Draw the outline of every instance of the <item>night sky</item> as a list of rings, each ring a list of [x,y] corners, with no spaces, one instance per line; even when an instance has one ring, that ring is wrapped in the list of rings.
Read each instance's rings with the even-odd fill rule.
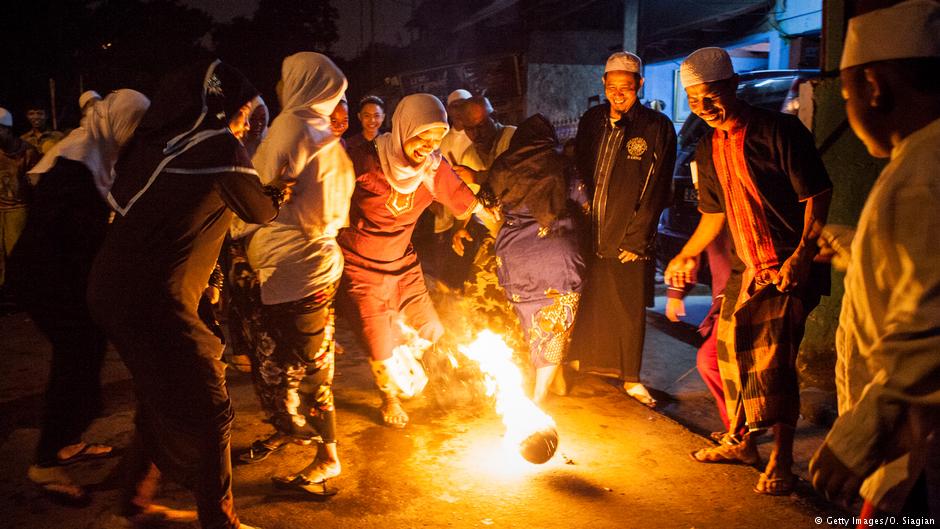
[[[364,13],[363,22],[363,40],[368,44],[370,36],[369,0],[329,0],[338,11],[340,16],[337,22],[339,39],[332,49],[338,56],[348,59],[356,56],[361,46],[360,31],[360,12]],[[406,0],[372,0],[375,6],[376,34],[376,41],[388,44],[406,44],[408,36],[403,28],[405,23],[410,17],[410,2]],[[201,9],[213,16],[218,22],[226,22],[237,16],[251,17],[257,6],[257,0],[180,0],[180,3]]]

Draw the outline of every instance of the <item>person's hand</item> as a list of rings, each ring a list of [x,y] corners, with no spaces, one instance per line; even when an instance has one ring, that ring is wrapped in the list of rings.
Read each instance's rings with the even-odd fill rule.
[[[799,287],[804,284],[808,278],[813,260],[813,253],[801,246],[784,263],[777,274],[771,281],[779,291],[785,293]]]
[[[461,165],[456,165],[452,167],[454,171],[463,182],[467,184],[478,183],[477,181],[478,171],[473,170],[468,167]]]
[[[678,322],[680,318],[686,316],[684,301],[680,298],[667,298],[665,310],[666,317],[673,322]]]
[[[205,294],[207,297],[210,304],[214,305],[218,304],[221,298],[221,292],[219,288],[209,285],[205,290]]]
[[[856,230],[852,227],[840,225],[826,225],[823,229],[817,241],[820,251],[815,260],[822,262],[830,262],[835,269],[844,272],[848,267],[851,256],[851,246]]]
[[[480,207],[476,214],[485,225],[498,225],[502,219],[500,206],[498,205],[491,207]]]
[[[824,442],[809,461],[809,473],[810,481],[815,489],[821,493],[830,501],[837,502],[847,507],[855,498],[863,481],[863,477],[856,474],[845,465],[831,450]]]
[[[452,241],[452,248],[455,253],[460,256],[463,256],[465,251],[463,240],[473,241],[473,239],[469,232],[465,229],[460,229],[453,234]]]
[[[621,263],[626,263],[635,261],[639,259],[639,255],[634,253],[627,250],[621,250],[620,255],[619,253],[618,258]]]
[[[697,266],[697,259],[693,256],[688,256],[680,253],[669,262],[664,273],[664,280],[666,284],[678,288],[685,288],[687,284],[692,284],[695,280],[695,273]]]
[[[281,204],[286,204],[291,200],[293,191],[292,192],[293,187],[293,183],[290,184],[282,189],[283,197]]]

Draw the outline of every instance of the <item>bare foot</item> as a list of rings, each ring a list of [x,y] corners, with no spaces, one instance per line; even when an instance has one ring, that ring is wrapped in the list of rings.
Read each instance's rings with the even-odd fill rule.
[[[408,422],[409,418],[407,414],[402,407],[401,402],[397,397],[385,395],[383,393],[383,401],[381,409],[382,418],[385,425],[396,428],[404,428]]]
[[[299,473],[312,482],[317,483],[338,476],[341,472],[341,463],[337,460],[315,459],[312,463],[305,468]]]

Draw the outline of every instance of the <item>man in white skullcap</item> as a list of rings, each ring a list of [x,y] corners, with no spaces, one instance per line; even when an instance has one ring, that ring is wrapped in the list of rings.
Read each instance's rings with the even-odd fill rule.
[[[653,301],[654,241],[658,220],[670,197],[676,149],[676,135],[672,122],[663,114],[638,103],[638,91],[643,87],[642,60],[632,52],[620,51],[608,56],[602,79],[607,101],[588,110],[580,119],[575,142],[576,163],[591,200],[592,240],[592,257],[588,258],[585,283],[571,345],[571,357],[581,371],[619,378],[627,395],[652,408],[656,402],[639,379],[645,335],[646,308]]]
[[[101,95],[97,91],[91,90],[87,90],[80,95],[78,103],[83,117],[93,108],[96,103],[102,100]]]
[[[6,260],[24,229],[27,217],[29,186],[26,172],[42,158],[37,149],[27,142],[15,136],[12,129],[13,123],[12,115],[7,109],[0,107],[0,303],[6,304],[8,296],[2,289],[5,281]]]
[[[876,10],[850,19],[840,67],[843,95],[849,122],[872,156],[890,159],[866,200],[850,250],[837,339],[837,383],[840,416],[809,466],[814,486],[832,499],[852,501],[859,492],[865,501],[860,519],[882,524],[889,513],[912,516],[940,516],[937,488],[940,471],[938,421],[940,417],[940,251],[935,237],[940,231],[940,74],[940,3],[934,0],[908,0],[892,7]]]
[[[690,109],[713,129],[698,143],[695,159],[698,178],[700,221],[694,233],[668,266],[664,277],[669,285],[683,288],[697,265],[696,257],[727,227],[733,241],[732,272],[726,285],[717,330],[718,366],[723,384],[730,429],[717,446],[692,452],[693,459],[701,463],[759,462],[755,441],[756,434],[772,428],[776,445],[753,491],[761,494],[788,495],[797,481],[792,471],[794,430],[799,416],[799,389],[795,364],[807,315],[829,291],[829,270],[825,265],[814,265],[816,241],[827,217],[832,186],[810,133],[795,116],[754,107],[736,98],[738,79],[726,50],[711,47],[695,51],[681,64],[680,77],[687,93]]]
[[[470,92],[464,89],[457,89],[449,94],[446,101],[446,107],[449,119],[451,123],[451,127],[447,134],[442,141],[440,149],[442,155],[447,158],[452,165],[464,165],[461,161],[465,151],[469,148],[472,142],[467,135],[460,117],[459,109],[463,102],[468,100],[473,96]]]
[[[466,278],[472,256],[457,256],[451,249],[451,232],[455,224],[455,219],[452,213],[438,202],[433,202],[428,209],[428,214],[433,216],[434,222],[433,231],[429,251],[425,251],[426,258],[423,263],[429,274],[443,281],[453,288],[460,288]],[[470,161],[464,159],[472,143],[465,131],[460,115],[460,106],[473,96],[467,89],[458,89],[451,92],[446,99],[446,109],[451,126],[441,143],[439,150],[452,166],[473,165]]]

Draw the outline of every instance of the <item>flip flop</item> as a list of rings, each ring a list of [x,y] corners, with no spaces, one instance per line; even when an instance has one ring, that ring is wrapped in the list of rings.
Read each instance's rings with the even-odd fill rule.
[[[249,446],[247,450],[239,455],[238,459],[241,463],[248,464],[262,461],[272,454],[285,448],[289,441],[285,439],[283,442],[275,445],[268,444],[263,440],[256,440]]]
[[[234,354],[230,356],[229,365],[239,372],[244,373],[251,373],[252,369],[251,362],[247,355],[236,355]]]
[[[642,404],[650,408],[655,408],[657,403],[657,402],[648,392],[643,384],[638,384],[635,386],[643,389],[635,391],[628,390],[623,386],[620,387],[622,392],[628,396],[636,400]]]
[[[713,447],[705,448],[690,452],[690,456],[695,462],[708,464],[713,463],[756,465],[760,462],[760,456],[756,453],[756,449],[751,453],[746,452],[737,445],[732,445],[723,444]]]
[[[792,474],[784,478],[771,478],[765,473],[761,473],[758,481],[753,489],[755,493],[773,496],[786,496],[791,494],[795,487],[797,478]]]
[[[312,481],[301,474],[294,476],[286,476],[282,477],[278,476],[272,477],[271,479],[275,487],[282,490],[290,490],[303,492],[319,499],[325,499],[334,496],[339,490],[328,486],[328,480],[324,479],[317,482]]]
[[[67,506],[79,508],[88,506],[91,502],[91,496],[79,485],[73,482],[61,467],[42,467],[35,465],[31,465],[28,470],[28,478],[42,493],[57,503]]]
[[[81,462],[107,458],[114,456],[114,448],[108,445],[89,443],[83,443],[82,447],[78,452],[67,458],[61,458],[56,455],[56,464],[60,466],[65,466]]]

